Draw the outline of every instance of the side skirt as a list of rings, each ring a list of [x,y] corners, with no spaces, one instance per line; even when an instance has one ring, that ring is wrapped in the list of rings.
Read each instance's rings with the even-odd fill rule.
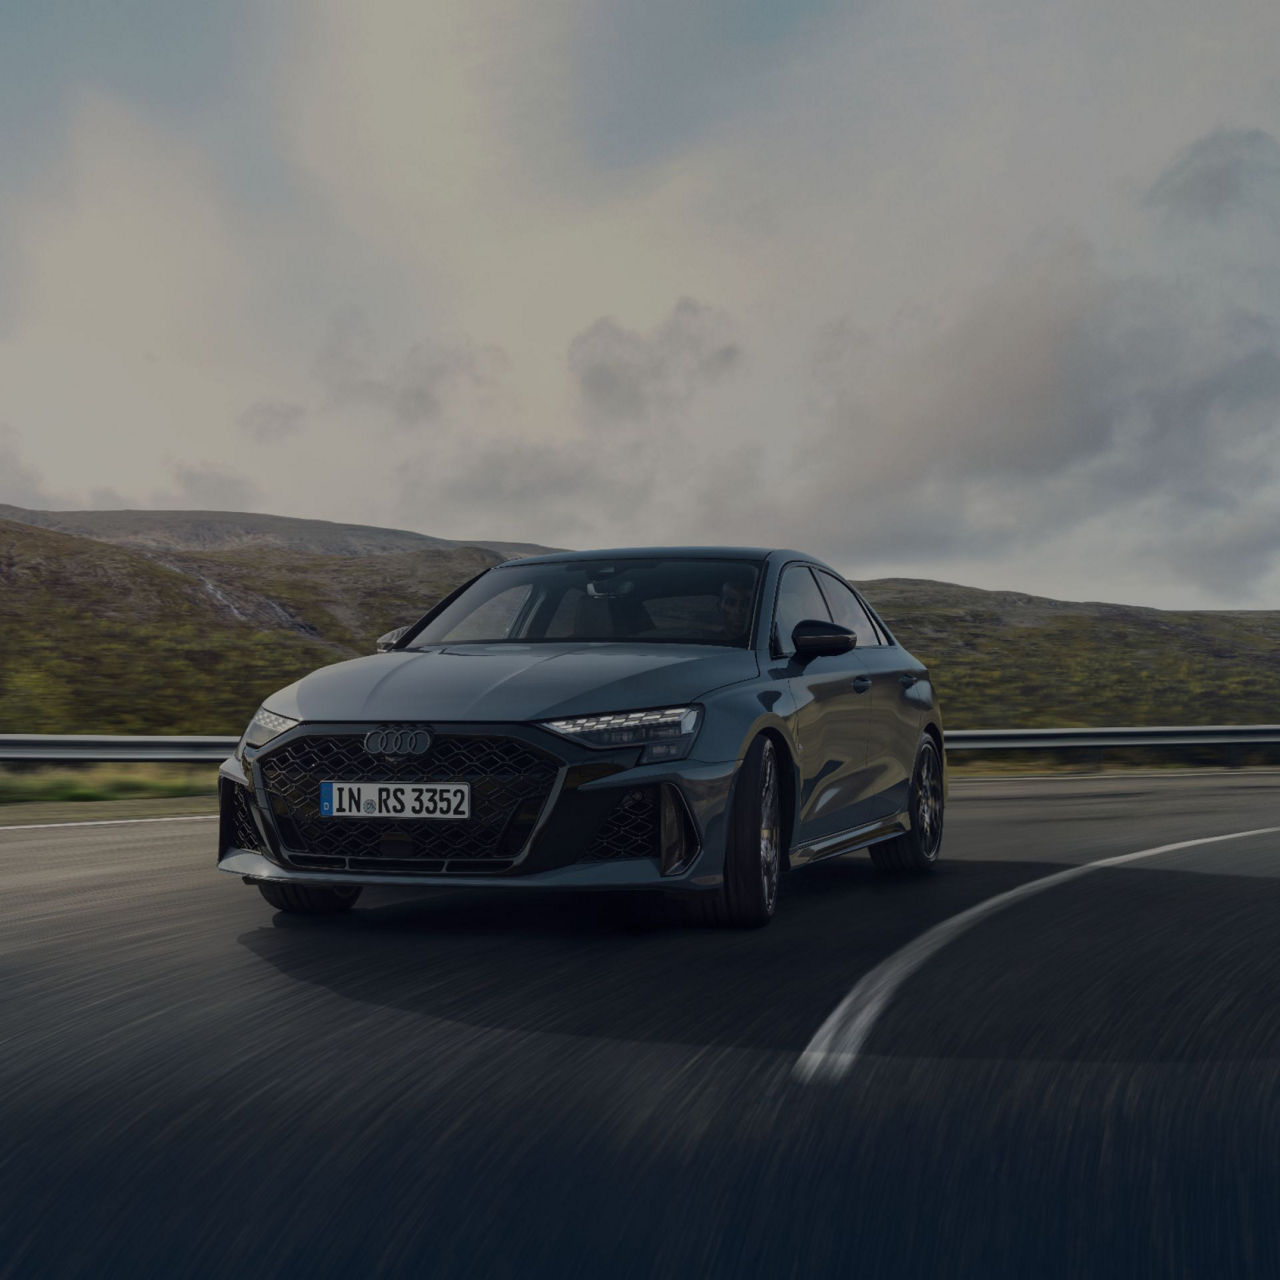
[[[790,852],[790,862],[792,867],[808,865],[843,854],[856,851],[900,835],[909,830],[910,818],[905,811],[890,818],[834,834],[796,847]]]

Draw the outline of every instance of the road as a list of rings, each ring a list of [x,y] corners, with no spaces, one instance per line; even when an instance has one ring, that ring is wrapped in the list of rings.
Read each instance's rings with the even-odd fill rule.
[[[796,1066],[817,1031],[861,978],[940,923],[996,895],[1072,866],[1181,841],[1280,825],[1280,775],[957,783],[952,792],[942,866],[925,881],[877,878],[864,855],[819,865],[789,879],[774,925],[755,933],[708,931],[610,899],[368,891],[350,917],[313,920],[275,915],[255,891],[213,870],[214,823],[200,820],[0,831],[0,1276],[831,1276],[1126,1277],[1280,1275],[1280,835],[1214,842],[1094,871],[1018,899],[947,942],[893,991],[851,1069],[835,1078],[804,1079]]]

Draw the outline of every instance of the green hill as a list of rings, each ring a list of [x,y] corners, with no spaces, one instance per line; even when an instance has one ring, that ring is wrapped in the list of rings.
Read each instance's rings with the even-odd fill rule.
[[[377,634],[416,617],[455,585],[503,557],[474,547],[393,553],[366,558],[261,550],[195,555],[167,552],[163,556],[8,521],[0,521],[0,732],[237,733],[265,694],[316,667],[371,651]]]
[[[453,587],[504,556],[479,545],[377,542],[374,554],[355,554],[363,543],[333,542],[335,525],[321,531],[327,550],[315,551],[316,530],[271,525],[269,540],[218,541],[198,520],[179,550],[172,522],[164,538],[116,543],[0,518],[0,732],[237,733],[264,695],[317,666],[371,652],[376,635],[417,617]],[[1099,603],[1074,603],[928,581],[891,579],[860,584],[901,640],[931,668],[949,728],[1073,725],[1275,722],[1280,719],[1280,612],[1172,612]],[[134,540],[140,530],[111,525],[115,535]],[[213,532],[245,529],[229,520]]]
[[[902,642],[928,666],[938,688],[947,728],[970,728],[1241,723],[1280,722],[1280,611],[1169,611],[1113,604],[1065,602],[1017,593],[986,591],[926,580],[889,579],[858,584]]]

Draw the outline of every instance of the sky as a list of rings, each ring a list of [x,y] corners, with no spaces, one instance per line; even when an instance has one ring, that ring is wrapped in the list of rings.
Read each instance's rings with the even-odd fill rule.
[[[1056,596],[1176,607],[1280,608],[1280,7],[1271,0],[953,0],[773,0],[365,0],[355,3],[162,0],[0,0],[0,502],[50,509],[142,507],[247,510],[577,548],[683,543],[791,546],[819,555],[853,577],[914,576]]]

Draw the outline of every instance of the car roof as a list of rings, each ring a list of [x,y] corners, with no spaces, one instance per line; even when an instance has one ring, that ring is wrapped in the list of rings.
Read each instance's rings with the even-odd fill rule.
[[[638,558],[693,559],[727,559],[761,561],[772,556],[800,559],[821,563],[814,557],[798,552],[773,548],[756,548],[736,546],[657,546],[653,547],[633,547],[578,551],[565,551],[521,558],[505,562],[505,567],[535,563],[551,563],[584,560]]]

